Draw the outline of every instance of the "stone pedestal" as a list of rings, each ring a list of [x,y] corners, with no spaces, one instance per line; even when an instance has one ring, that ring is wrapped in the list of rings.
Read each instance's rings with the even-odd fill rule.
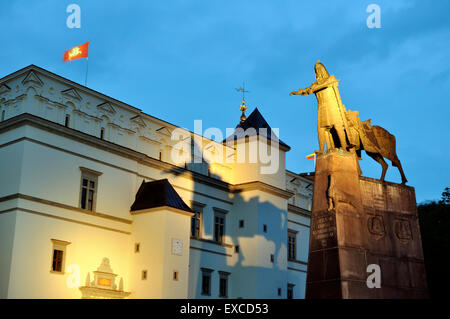
[[[315,177],[306,294],[306,298],[329,298],[342,299],[365,298],[427,298],[427,288],[414,188],[397,184],[359,176],[356,155],[341,151],[328,151],[317,157]],[[367,267],[372,264],[379,265],[381,278],[381,288],[369,288],[366,282],[372,271],[367,272]]]

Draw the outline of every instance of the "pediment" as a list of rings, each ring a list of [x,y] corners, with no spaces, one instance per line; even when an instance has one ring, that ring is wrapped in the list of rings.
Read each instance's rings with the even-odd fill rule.
[[[171,132],[168,128],[163,126],[163,127],[160,128],[156,130],[157,133],[163,135],[170,137],[172,136]]]
[[[22,81],[23,86],[24,85],[30,82],[35,84],[39,86],[43,86],[43,82],[42,81],[38,76],[33,70],[32,70],[28,72],[28,73]]]
[[[82,98],[78,92],[75,88],[71,88],[66,90],[61,91],[61,95],[62,94],[67,97],[80,101],[82,100]]]
[[[0,95],[4,94],[10,91],[11,90],[9,86],[5,84],[0,84]]]
[[[130,118],[130,121],[142,127],[146,127],[147,126],[144,121],[140,115],[136,115],[136,116]]]
[[[102,103],[98,105],[97,104],[97,108],[112,114],[116,113],[116,112],[112,105],[108,102],[103,102],[105,103]]]

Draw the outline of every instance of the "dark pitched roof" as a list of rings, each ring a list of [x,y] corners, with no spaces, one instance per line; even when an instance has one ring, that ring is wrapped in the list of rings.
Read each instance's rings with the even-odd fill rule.
[[[245,137],[245,133],[249,136],[255,135],[261,135],[271,139],[272,135],[276,137],[275,133],[267,122],[261,114],[257,108],[256,108],[243,123],[239,123],[236,127],[235,132],[224,140],[223,143],[231,139],[239,139]],[[290,147],[282,141],[278,139],[280,145],[290,149]],[[247,129],[250,128],[254,128],[256,132],[245,132]],[[266,135],[264,131],[260,131],[260,129],[266,129],[267,133]],[[237,129],[241,128],[245,131],[240,130]]]
[[[172,186],[167,179],[155,180],[157,181],[147,182],[143,181],[136,195],[135,200],[130,210],[133,211],[158,207],[168,206],[189,212],[193,212],[192,211],[181,198]]]

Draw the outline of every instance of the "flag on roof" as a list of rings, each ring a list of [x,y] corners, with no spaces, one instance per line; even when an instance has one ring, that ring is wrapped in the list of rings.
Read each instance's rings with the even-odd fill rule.
[[[63,61],[65,62],[75,60],[75,59],[86,58],[88,57],[88,52],[89,42],[87,42],[83,44],[70,49],[65,52],[64,51]]]

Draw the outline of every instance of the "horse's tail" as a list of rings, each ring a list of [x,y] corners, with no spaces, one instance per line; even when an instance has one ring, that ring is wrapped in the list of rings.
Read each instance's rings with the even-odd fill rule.
[[[376,126],[372,126],[372,131],[376,138],[381,150],[381,155],[386,158],[394,162],[398,160],[396,153],[396,141],[395,136],[391,134],[385,129],[379,126],[374,125]]]

